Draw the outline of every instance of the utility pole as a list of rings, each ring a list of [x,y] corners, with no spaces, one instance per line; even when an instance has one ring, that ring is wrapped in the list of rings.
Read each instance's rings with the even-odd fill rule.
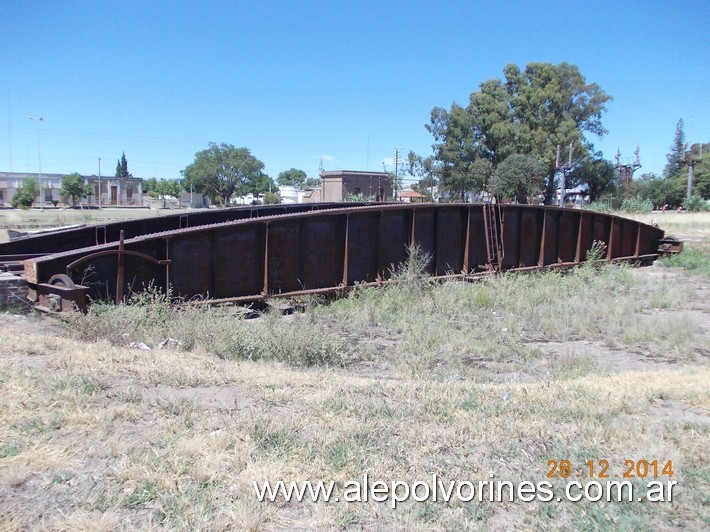
[[[703,144],[701,142],[700,147],[699,158],[695,160],[692,156],[692,146],[691,150],[686,152],[686,163],[688,167],[687,196],[686,194],[687,203],[691,200],[693,184],[694,176],[694,168],[695,164],[702,161],[703,148]]]
[[[98,204],[99,210],[101,207],[101,159],[99,156],[98,161]]]
[[[394,197],[395,203],[397,200],[397,192],[399,181],[398,171],[399,155],[400,151],[405,148],[395,148],[395,177],[393,185],[394,191]]]
[[[557,147],[556,162],[556,170],[560,173],[561,181],[560,192],[559,207],[565,207],[566,177],[566,172],[571,171],[572,166],[572,162],[573,146],[570,142],[569,149],[569,157],[567,166],[561,165],[560,164],[561,147],[558,143]]]
[[[39,189],[40,209],[43,210],[44,199],[42,193],[42,178],[41,159],[40,136],[40,122],[44,121],[43,115],[38,117],[28,117],[28,119],[32,120],[37,122],[37,128],[38,150],[38,164],[39,170],[38,177]]]

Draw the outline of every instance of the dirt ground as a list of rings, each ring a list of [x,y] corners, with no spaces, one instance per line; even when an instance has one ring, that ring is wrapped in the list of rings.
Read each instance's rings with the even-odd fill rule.
[[[369,514],[347,521],[348,512],[314,513],[314,507],[301,508],[290,505],[265,508],[250,501],[247,482],[225,477],[233,461],[245,460],[236,471],[252,471],[252,475],[275,473],[266,466],[254,469],[247,460],[225,450],[223,440],[234,438],[252,450],[254,441],[229,429],[235,418],[261,419],[265,402],[269,403],[269,417],[291,419],[299,410],[293,405],[305,400],[320,386],[341,388],[335,395],[348,394],[353,387],[375,387],[386,395],[390,386],[409,386],[406,382],[377,374],[366,365],[345,370],[293,370],[281,365],[235,363],[213,358],[209,353],[127,349],[106,344],[82,344],[53,319],[41,315],[0,314],[0,378],[6,395],[0,400],[0,416],[5,426],[19,430],[0,429],[0,528],[106,529],[162,526],[253,529],[396,527],[445,528],[470,522],[458,517],[448,524],[440,517],[430,522]],[[630,350],[613,342],[575,340],[534,344],[551,358],[573,363],[575,359],[594,359],[598,378],[619,377],[622,383],[665,380],[699,371],[706,377],[710,367],[710,342],[691,357],[678,357],[672,350],[659,355]],[[710,280],[655,266],[633,271],[655,283],[684,283],[689,302],[682,310],[655,309],[641,319],[692,318],[705,337],[710,338]],[[707,381],[693,402],[668,392],[657,393],[640,416],[645,424],[688,423],[706,433],[710,427]],[[493,395],[533,393],[536,386],[546,386],[539,372],[496,373],[490,388]],[[184,474],[216,483],[229,511],[218,516],[205,514],[199,494],[190,492]],[[512,507],[502,513],[493,509],[482,523],[486,526],[524,527],[526,512]],[[162,490],[176,490],[176,508],[164,509],[165,501],[153,492],[154,485],[149,479],[157,467]],[[153,459],[171,463],[184,454],[196,460],[180,474]],[[682,516],[684,509],[672,519],[684,521],[693,529],[702,525],[699,517]],[[665,527],[670,521],[656,517],[644,522]],[[639,413],[623,414],[637,422]],[[167,455],[158,449],[174,447]]]

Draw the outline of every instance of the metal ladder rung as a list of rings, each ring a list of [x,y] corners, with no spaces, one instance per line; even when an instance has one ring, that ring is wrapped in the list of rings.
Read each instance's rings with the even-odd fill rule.
[[[504,253],[502,242],[502,216],[499,204],[484,203],[484,217],[485,231],[488,266],[491,269],[500,269]]]

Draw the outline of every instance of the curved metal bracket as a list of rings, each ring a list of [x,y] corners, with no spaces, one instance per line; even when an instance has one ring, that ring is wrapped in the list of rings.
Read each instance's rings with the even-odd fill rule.
[[[116,255],[118,263],[117,267],[116,288],[116,304],[119,304],[123,299],[124,267],[124,256],[126,255],[138,257],[158,265],[168,266],[172,261],[169,259],[156,259],[146,254],[140,252],[124,249],[124,232],[122,229],[120,233],[119,248],[116,250],[106,250],[93,253],[82,257],[74,261],[66,266],[66,275],[70,277],[70,272],[79,265],[83,263],[102,256]]]
[[[101,256],[116,255],[129,255],[139,257],[159,265],[166,265],[171,263],[171,260],[167,259],[156,259],[146,254],[130,250],[107,250],[104,251],[93,253],[80,258],[66,266],[67,276],[77,266],[88,261]]]

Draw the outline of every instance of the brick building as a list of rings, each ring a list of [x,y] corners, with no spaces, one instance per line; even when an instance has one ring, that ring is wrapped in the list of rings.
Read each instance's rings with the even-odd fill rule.
[[[324,171],[320,173],[321,184],[320,191],[320,201],[329,202],[347,201],[349,197],[361,195],[368,201],[393,201],[393,192],[389,174],[382,172],[335,170],[337,171]]]

